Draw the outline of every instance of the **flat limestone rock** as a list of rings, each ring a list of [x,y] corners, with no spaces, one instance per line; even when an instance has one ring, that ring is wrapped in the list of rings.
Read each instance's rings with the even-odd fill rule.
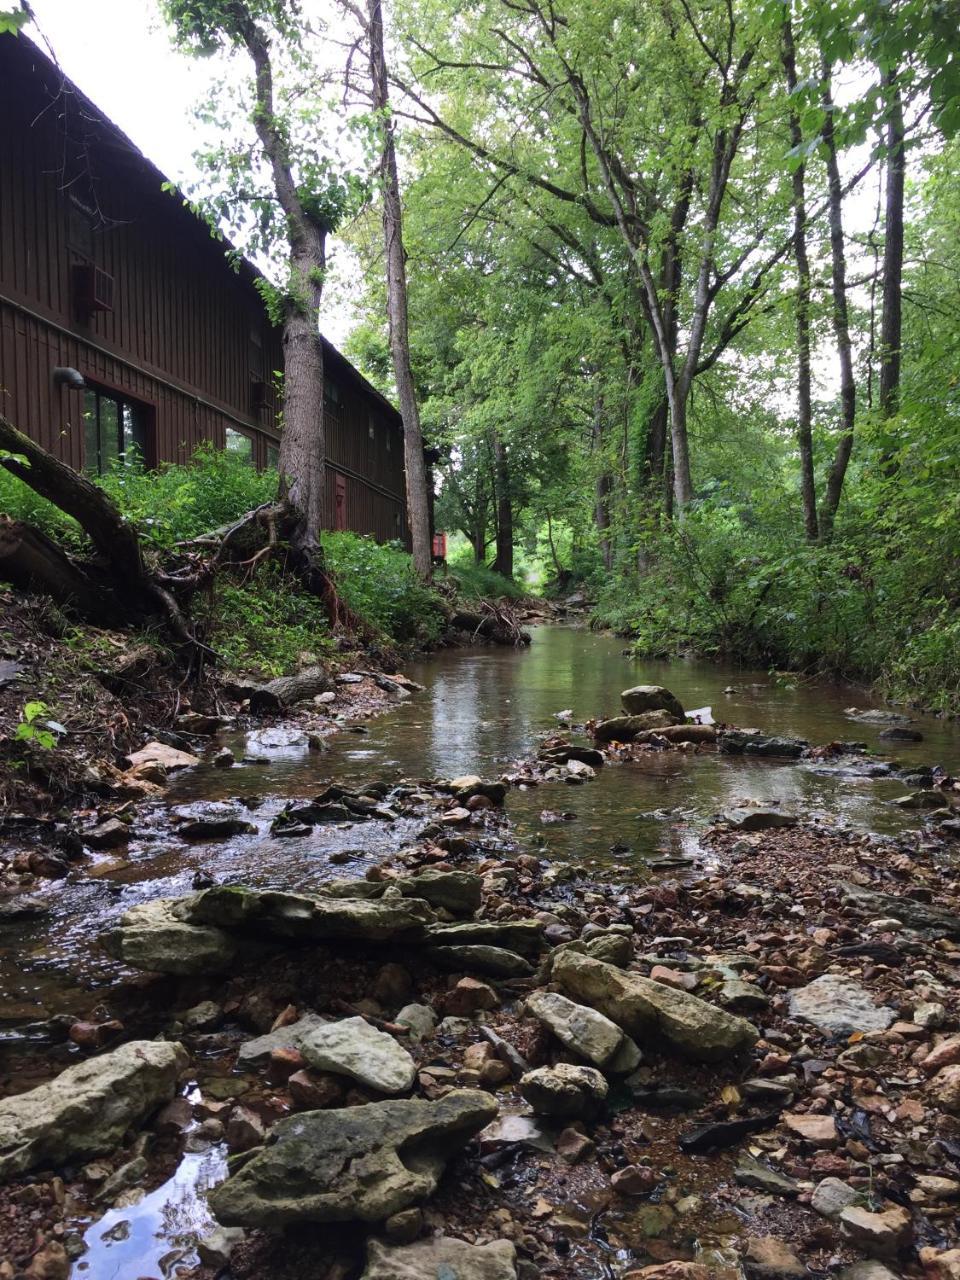
[[[796,826],[798,821],[796,816],[778,809],[749,806],[743,806],[726,811],[722,816],[722,821],[734,829],[749,832]]]
[[[920,930],[927,930],[938,936],[960,939],[960,916],[933,905],[898,896],[866,889],[850,882],[841,882],[840,887],[844,903],[859,907],[873,917],[892,917],[902,921],[908,927]]]
[[[247,1041],[240,1046],[237,1059],[237,1065],[243,1068],[260,1065],[267,1061],[274,1050],[281,1049],[301,1049],[304,1037],[318,1028],[327,1024],[328,1020],[315,1013],[306,1013],[303,1017],[285,1026]]]
[[[329,1111],[315,1111],[287,1117],[270,1129],[266,1145],[208,1196],[211,1209],[222,1224],[260,1227],[276,1232],[293,1223],[361,1221],[374,1224],[412,1205],[422,1203],[435,1191],[447,1160],[498,1114],[498,1104],[490,1095],[478,1090],[455,1090],[436,1101],[416,1099],[387,1101]]]
[[[426,931],[424,942],[431,946],[489,945],[502,948],[526,956],[535,955],[545,949],[544,927],[540,921],[532,919],[499,921],[473,921],[451,924],[432,924]]]
[[[570,997],[592,1005],[635,1038],[651,1033],[660,1036],[684,1056],[699,1061],[716,1061],[730,1057],[752,1046],[760,1038],[757,1029],[745,1019],[720,1009],[695,996],[567,949],[554,960],[552,977]]]
[[[192,767],[201,763],[199,757],[157,741],[150,741],[142,748],[126,757],[127,765],[131,768],[147,764],[158,764],[168,771]]]
[[[188,900],[183,909],[184,918],[193,924],[211,925],[232,931],[248,932],[276,938],[318,941],[341,939],[384,941],[419,937],[435,919],[434,911],[426,901],[391,894],[372,901],[252,889],[242,886],[215,886]]]
[[[39,1166],[58,1166],[74,1159],[104,1154],[120,1144],[127,1130],[139,1124],[175,1093],[179,1075],[187,1069],[190,1059],[180,1043],[161,1041],[132,1041],[110,1052],[74,1064],[51,1081],[25,1093],[0,1101],[0,1179],[13,1178]]]
[[[517,1280],[515,1247],[511,1242],[502,1239],[479,1247],[450,1237],[435,1237],[395,1248],[372,1239],[368,1244],[367,1266],[360,1280]]]
[[[121,918],[119,926],[108,932],[101,939],[106,949],[117,959],[133,968],[179,976],[189,976],[230,972],[235,963],[239,948],[238,940],[220,928],[187,924],[178,915],[183,899],[157,899],[131,907]]]
[[[310,1066],[345,1076],[382,1093],[390,1095],[404,1092],[412,1088],[416,1072],[414,1059],[392,1036],[375,1028],[361,1017],[357,1016],[316,1026],[301,1035],[297,1046]]]
[[[595,1009],[578,1004],[563,995],[538,990],[526,999],[526,1010],[540,1021],[568,1048],[601,1069],[616,1057],[623,1044],[625,1037],[621,1028]]]
[[[403,896],[423,899],[436,908],[444,908],[456,915],[471,915],[479,908],[481,901],[482,880],[480,876],[460,871],[443,871],[427,868],[413,875],[378,881],[356,880],[335,880],[322,886],[324,894],[335,897],[374,899],[381,898],[388,886],[396,886]]]
[[[886,1006],[877,1006],[867,990],[854,980],[843,975],[825,974],[803,987],[792,990],[789,999],[789,1008],[791,1017],[812,1023],[825,1033],[849,1035],[858,1031],[863,1032],[886,1030],[897,1017],[894,1010]]]
[[[511,978],[530,977],[534,972],[534,968],[526,959],[504,948],[479,944],[431,947],[424,950],[425,957],[442,969],[455,972],[479,973],[496,978]]]

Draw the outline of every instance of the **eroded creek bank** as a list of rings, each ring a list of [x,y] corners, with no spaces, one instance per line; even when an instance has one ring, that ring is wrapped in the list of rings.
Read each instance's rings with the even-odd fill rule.
[[[72,1151],[47,1136],[0,1194],[0,1276],[112,1278],[229,1274],[245,1277],[625,1277],[666,1265],[663,1275],[829,1275],[869,1258],[898,1274],[955,1275],[960,1182],[959,902],[948,776],[960,759],[955,727],[914,717],[922,741],[881,740],[892,726],[847,717],[857,691],[821,684],[798,686],[703,664],[635,664],[612,639],[555,626],[537,632],[530,652],[461,651],[407,672],[428,687],[358,733],[341,732],[323,754],[283,735],[221,741],[242,764],[185,770],[162,799],[134,811],[127,848],[96,853],[57,883],[31,888],[39,914],[4,921],[4,1091],[12,1096],[78,1068],[91,1103],[59,1116],[55,1129],[83,1131],[104,1109],[99,1084],[119,1045],[133,1046],[134,1063],[107,1092],[132,1099],[115,1132]],[[710,705],[716,721],[822,744],[853,741],[868,748],[815,750],[797,758],[721,752],[712,744],[609,746],[600,766],[583,722],[620,713],[620,691],[638,683],[667,684],[688,710]],[[165,1055],[156,1096],[146,1086],[139,1044]],[[536,755],[559,741],[586,746],[574,768]],[[236,1233],[196,1245],[216,1228],[205,1191],[222,1183],[211,1204]],[[507,785],[437,788],[436,780],[470,773]],[[490,1248],[457,1256],[430,1242],[438,1234]],[[237,884],[282,893],[237,896]],[[43,1115],[56,1113],[57,1097],[40,1097]]]

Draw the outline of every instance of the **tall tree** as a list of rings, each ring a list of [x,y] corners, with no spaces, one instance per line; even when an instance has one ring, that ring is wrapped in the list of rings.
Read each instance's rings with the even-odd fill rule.
[[[825,56],[821,68],[821,90],[824,113],[822,136],[826,157],[828,184],[832,305],[832,316],[840,376],[840,433],[833,461],[828,474],[819,514],[820,536],[828,540],[832,534],[853,447],[856,415],[856,393],[847,291],[847,266],[843,219],[843,186],[840,172],[834,104],[832,94],[832,65]]]
[[[429,578],[432,571],[429,486],[418,401],[411,364],[407,292],[406,259],[403,242],[402,211],[395,142],[395,121],[391,111],[385,50],[382,0],[367,0],[366,31],[373,104],[380,151],[379,169],[386,268],[389,339],[395,378],[403,422],[407,505],[414,567],[422,577]]]
[[[305,29],[297,0],[159,0],[181,46],[201,55],[223,50],[248,56],[252,72],[249,121],[256,144],[248,149],[234,141],[204,158],[220,189],[206,204],[216,218],[252,228],[248,246],[263,251],[282,250],[286,268],[284,281],[278,287],[264,286],[268,308],[282,325],[284,354],[283,419],[279,461],[281,498],[291,505],[298,517],[291,544],[308,576],[322,574],[321,530],[324,523],[325,452],[323,351],[318,318],[325,278],[327,237],[339,222],[349,198],[350,186],[327,156],[319,153],[315,134],[305,143],[297,134],[294,101],[302,101],[316,73],[304,44]],[[298,75],[297,93],[278,93],[278,59],[287,63]]]
[[[797,439],[800,463],[801,489],[804,528],[807,540],[816,541],[819,531],[816,498],[812,435],[811,375],[811,284],[807,237],[806,187],[806,165],[803,159],[803,136],[796,99],[798,84],[795,47],[792,23],[788,13],[783,25],[781,51],[789,97],[789,124],[793,163],[792,183],[794,215],[793,247],[797,273],[796,304],[797,376]]]

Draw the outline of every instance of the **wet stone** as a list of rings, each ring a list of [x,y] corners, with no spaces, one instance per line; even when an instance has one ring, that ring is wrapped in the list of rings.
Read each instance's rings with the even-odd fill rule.
[[[280,1120],[269,1132],[266,1145],[229,1178],[209,1193],[209,1204],[223,1225],[258,1226],[274,1232],[298,1222],[379,1222],[429,1197],[435,1190],[448,1158],[496,1115],[498,1106],[487,1093],[466,1090],[452,1092],[435,1102],[418,1099],[385,1101],[330,1111],[307,1112]]]
[[[517,1280],[515,1247],[510,1241],[501,1240],[482,1245],[474,1245],[452,1238],[442,1236],[394,1248],[372,1239],[368,1245],[367,1266],[360,1280]]]
[[[867,990],[852,979],[841,975],[827,974],[792,992],[789,998],[790,1016],[812,1023],[825,1033],[850,1035],[855,1032],[879,1031],[887,1029],[896,1018],[895,1011],[885,1006],[877,1006]]]
[[[350,1077],[359,1083],[384,1094],[398,1094],[412,1088],[416,1074],[415,1064],[409,1053],[390,1035],[373,1027],[361,1017],[353,1017],[316,1027],[302,1035],[297,1046],[310,1066]]]

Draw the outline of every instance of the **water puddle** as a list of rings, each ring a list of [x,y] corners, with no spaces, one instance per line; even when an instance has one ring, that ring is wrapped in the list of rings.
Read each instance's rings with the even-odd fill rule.
[[[214,1147],[205,1152],[185,1154],[171,1178],[133,1205],[112,1209],[88,1228],[84,1235],[85,1253],[74,1265],[72,1273],[75,1280],[151,1280],[189,1274],[197,1264],[196,1242],[218,1226],[207,1208],[206,1192],[224,1179],[226,1172],[226,1153],[221,1147]]]

